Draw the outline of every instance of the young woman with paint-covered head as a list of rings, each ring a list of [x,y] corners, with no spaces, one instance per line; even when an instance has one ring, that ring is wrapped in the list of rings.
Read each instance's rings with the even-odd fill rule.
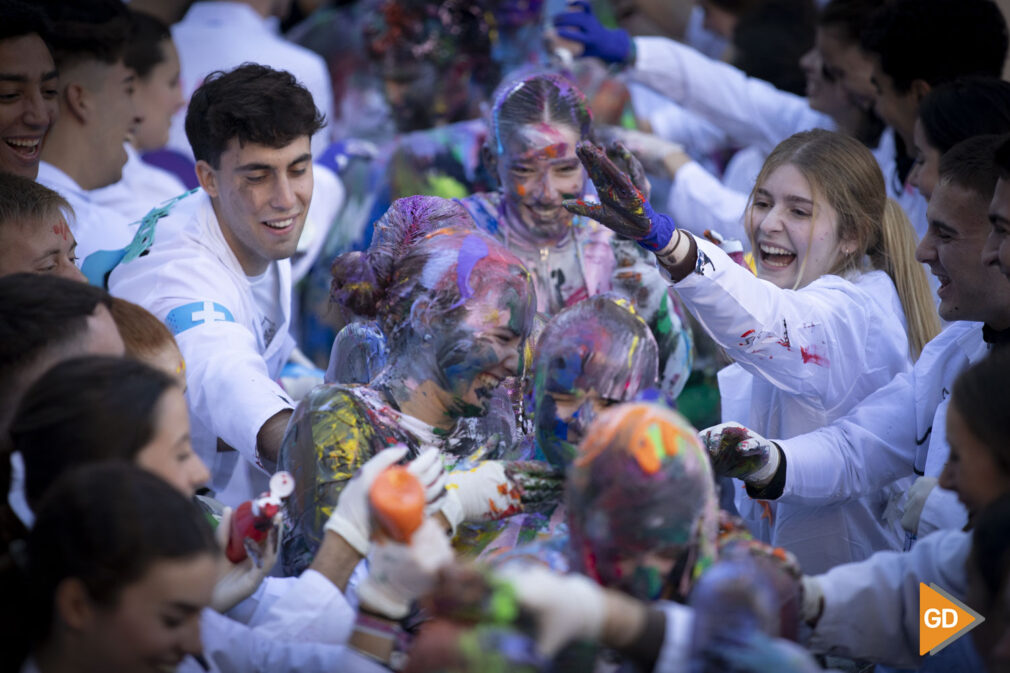
[[[24,546],[12,549],[3,569],[5,627],[4,670],[26,673],[71,673],[101,670],[131,672],[175,669],[185,658],[202,653],[200,622],[202,609],[210,603],[217,575],[217,546],[210,526],[190,501],[165,481],[137,467],[121,464],[91,465],[67,475],[50,489],[37,511],[37,518]]]
[[[457,203],[434,197],[413,197],[396,201],[376,228],[399,233],[377,236],[370,250],[338,258],[334,266],[334,297],[360,316],[376,317],[390,349],[386,366],[367,386],[334,385],[318,387],[299,404],[289,426],[281,452],[280,467],[293,473],[298,488],[288,503],[294,529],[284,538],[284,564],[288,573],[300,570],[318,545],[323,526],[344,486],[356,469],[378,451],[397,442],[408,446],[411,457],[427,447],[438,447],[450,462],[469,452],[450,436],[460,418],[485,414],[485,405],[502,380],[519,372],[522,349],[533,322],[535,296],[529,275],[518,259],[490,237],[470,227],[467,215]],[[442,512],[453,527],[464,519],[502,515],[518,508],[517,495],[500,463],[487,462],[460,476]],[[466,480],[477,480],[477,497],[471,499]]]
[[[996,78],[971,77],[940,85],[929,92],[920,103],[913,134],[916,160],[908,179],[928,201],[939,179],[939,168],[941,157],[956,144],[970,137],[1010,132],[1010,83]]]
[[[653,250],[673,279],[673,287],[704,328],[736,362],[719,373],[723,419],[788,437],[820,427],[836,418],[910,366],[924,344],[938,331],[938,321],[921,265],[914,261],[914,233],[898,205],[887,199],[881,172],[869,151],[853,138],[827,131],[810,131],[791,136],[772,152],[757,179],[746,218],[756,256],[757,278],[715,246],[680,231],[669,217],[657,213],[597,147],[585,144],[578,150],[600,193],[602,205],[572,202],[565,205],[575,212],[591,215]],[[843,562],[865,558],[878,549],[900,548],[903,535],[880,517],[890,493],[883,492],[856,502],[823,507],[765,506],[738,490],[736,505],[758,538],[794,552],[806,570],[822,571]],[[746,461],[728,432],[721,425],[707,431],[717,473],[734,477],[737,460]]]
[[[534,74],[504,83],[497,92],[488,118],[489,138],[484,150],[484,159],[501,184],[498,192],[475,194],[461,201],[479,228],[491,234],[524,262],[533,278],[537,293],[537,309],[549,317],[584,299],[613,290],[626,295],[652,329],[660,348],[662,392],[674,400],[687,381],[692,359],[690,332],[681,319],[679,308],[651,261],[627,270],[637,260],[616,258],[610,231],[588,217],[574,216],[562,207],[562,200],[585,196],[588,182],[575,152],[577,143],[592,139],[592,117],[583,93],[560,75]],[[641,166],[625,148],[612,146],[609,151],[630,168],[640,186],[647,184]],[[661,292],[636,292],[641,286],[662,288]]]

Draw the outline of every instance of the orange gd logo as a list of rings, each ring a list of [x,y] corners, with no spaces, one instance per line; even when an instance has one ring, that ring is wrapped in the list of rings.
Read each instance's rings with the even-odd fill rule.
[[[959,601],[934,583],[929,585],[920,582],[919,628],[920,656],[927,654],[934,655],[941,650],[985,621],[984,617]]]

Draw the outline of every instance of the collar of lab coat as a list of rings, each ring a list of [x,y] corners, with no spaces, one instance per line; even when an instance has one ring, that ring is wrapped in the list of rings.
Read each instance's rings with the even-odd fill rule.
[[[63,171],[54,165],[44,161],[40,161],[38,173],[36,181],[47,186],[55,191],[65,194],[69,192],[82,199],[90,202],[88,192],[82,189],[76,181]]]

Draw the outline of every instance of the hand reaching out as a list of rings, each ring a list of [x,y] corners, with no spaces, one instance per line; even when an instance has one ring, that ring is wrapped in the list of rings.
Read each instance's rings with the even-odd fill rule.
[[[774,476],[779,464],[779,449],[773,443],[742,425],[730,422],[717,425],[701,431],[700,435],[712,462],[714,472],[718,475],[739,478],[758,488],[766,486]]]

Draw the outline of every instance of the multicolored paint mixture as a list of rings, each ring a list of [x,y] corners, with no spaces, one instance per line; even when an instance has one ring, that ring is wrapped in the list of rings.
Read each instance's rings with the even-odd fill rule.
[[[621,405],[603,413],[591,427],[568,474],[566,507],[568,512],[573,567],[603,584],[647,601],[663,597],[684,600],[693,581],[715,561],[718,512],[711,469],[696,431],[678,413],[658,405],[636,403]]]

